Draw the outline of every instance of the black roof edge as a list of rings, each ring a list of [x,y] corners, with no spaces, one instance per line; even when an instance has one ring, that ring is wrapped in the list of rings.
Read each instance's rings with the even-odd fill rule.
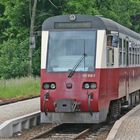
[[[131,36],[133,38],[140,40],[140,34],[137,33],[122,25],[110,19],[100,16],[85,15],[75,14],[76,18],[75,22],[87,21],[91,21],[92,23],[92,28],[102,30],[102,29],[107,30],[115,31],[121,33],[126,34],[124,35]],[[57,16],[51,17],[47,19],[43,22],[42,29],[43,30],[47,30],[54,29],[54,23],[57,22],[70,22],[69,17],[71,15],[59,15]]]

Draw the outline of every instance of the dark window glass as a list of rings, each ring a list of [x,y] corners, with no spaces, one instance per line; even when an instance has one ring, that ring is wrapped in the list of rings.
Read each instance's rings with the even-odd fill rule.
[[[84,54],[86,54],[86,56],[79,65],[76,70],[77,71],[93,71],[95,68],[95,57],[96,39],[96,31],[63,31],[59,32],[53,31],[49,33],[48,55],[47,66],[47,71],[51,71],[55,72],[62,71],[68,71],[72,69],[74,69],[73,68]]]

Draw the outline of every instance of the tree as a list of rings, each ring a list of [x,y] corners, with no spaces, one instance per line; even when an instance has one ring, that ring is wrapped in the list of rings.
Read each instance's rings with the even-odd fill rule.
[[[31,15],[30,17],[31,8],[30,8],[33,4],[34,0],[23,0],[25,1],[17,0],[11,0],[13,1],[5,0],[1,0],[0,3],[0,34],[0,64],[1,62],[0,71],[0,78],[4,78],[19,77],[28,75],[29,61],[28,51],[29,45],[29,37],[30,25],[31,19],[30,21]],[[52,4],[52,1],[41,0],[38,0],[37,10],[35,18],[36,22],[35,23],[34,30],[33,34],[35,35],[37,41],[36,42],[36,47],[33,51],[33,74],[35,75],[39,75],[40,73],[40,35],[39,37],[36,32],[41,31],[41,26],[43,21],[47,18],[54,15],[61,14],[62,10],[62,7],[64,0],[57,0],[53,1],[53,4],[57,6],[55,8]]]
[[[0,3],[0,78],[7,78],[24,76],[28,75],[29,58],[28,54],[29,44],[29,38],[31,18],[31,8],[33,5],[34,0],[1,0]],[[40,67],[40,48],[41,44],[40,40],[41,40],[37,33],[41,30],[42,22],[49,17],[64,14],[78,14],[99,15],[103,15],[103,16],[111,19],[140,33],[140,23],[139,25],[140,19],[139,17],[140,13],[140,0],[126,0],[128,1],[120,0],[115,1],[111,0],[69,0],[71,1],[65,0],[38,0],[36,11],[35,21],[34,28],[34,33],[36,40],[36,47],[33,51],[33,64],[32,66],[34,75],[39,75]]]
[[[27,53],[27,50],[24,49],[24,46],[28,45],[28,40],[26,40],[23,42],[20,43],[20,45],[16,39],[14,40],[15,39],[10,39],[7,41],[3,41],[5,42],[1,45],[2,49],[0,51],[1,55],[0,56],[0,77],[6,79],[18,77],[25,76],[27,76],[28,68],[28,58],[26,57]],[[18,43],[18,47],[17,45]]]
[[[132,21],[131,16],[133,15],[137,15],[135,14],[140,13],[140,1],[138,0],[126,0],[128,1],[120,0],[115,1],[111,0],[87,0],[89,1],[81,0],[70,0],[72,1],[68,1],[66,5],[67,8],[64,11],[65,14],[73,13],[76,14],[82,14],[97,15],[101,15],[105,17],[109,18],[123,25],[128,27],[129,28],[136,30],[134,31],[138,31],[140,30],[139,26],[140,26],[138,22]]]

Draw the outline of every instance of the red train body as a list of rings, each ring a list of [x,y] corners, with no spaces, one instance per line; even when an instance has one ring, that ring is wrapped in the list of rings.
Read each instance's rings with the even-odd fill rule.
[[[58,16],[50,18],[44,22],[42,29],[42,43],[41,66],[41,122],[66,123],[99,123],[106,120],[107,116],[115,117],[119,115],[122,106],[125,105],[131,106],[140,100],[140,35],[126,28],[111,20],[101,17],[97,17],[81,15],[72,15],[68,16]]]

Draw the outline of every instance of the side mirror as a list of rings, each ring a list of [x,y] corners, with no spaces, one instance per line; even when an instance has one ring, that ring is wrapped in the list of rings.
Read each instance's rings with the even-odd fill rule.
[[[113,35],[112,44],[113,47],[118,47],[118,45],[119,39],[117,35]]]

